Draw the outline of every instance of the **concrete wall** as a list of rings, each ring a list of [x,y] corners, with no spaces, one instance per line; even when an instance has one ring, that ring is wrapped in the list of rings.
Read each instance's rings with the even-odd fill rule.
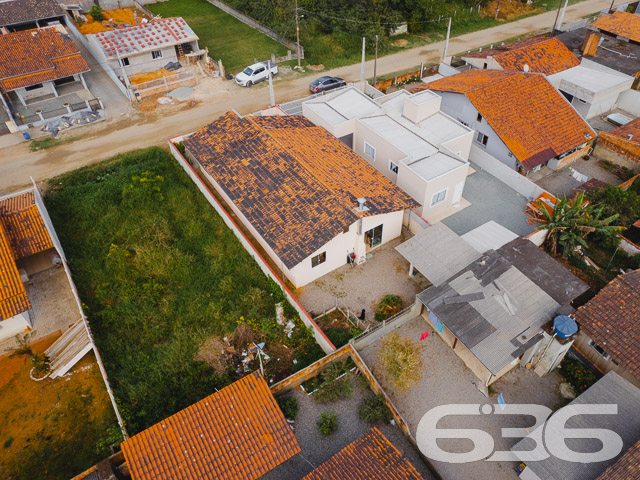
[[[429,181],[424,195],[424,203],[421,212],[421,216],[428,220],[433,217],[449,209],[460,201],[454,202],[454,197],[456,189],[460,189],[460,194],[463,191],[469,169],[469,164],[462,164],[460,167],[445,174]],[[431,204],[433,195],[447,189],[446,197],[444,201],[433,206]]]
[[[488,137],[487,145],[483,146],[477,139],[477,133],[473,134],[473,145],[476,146],[514,170],[518,168],[518,162],[504,143],[483,117],[480,122],[477,121],[478,111],[468,99],[466,95],[448,92],[437,92],[442,98],[442,110],[449,115],[471,128],[476,132],[480,132]]]
[[[471,150],[470,159],[471,161],[490,173],[516,191],[528,199],[534,199],[544,192],[542,188],[529,180],[524,176],[511,169],[495,158],[490,155],[485,151],[474,145]]]
[[[358,121],[355,129],[353,151],[364,159],[396,185],[398,181],[398,175],[389,169],[390,161],[393,161],[397,166],[406,156],[405,152],[399,149],[383,138],[363,123]],[[375,159],[371,159],[364,151],[364,141],[375,148]],[[421,201],[417,197],[416,201]]]
[[[155,71],[160,69],[169,62],[174,62],[178,61],[175,46],[158,49],[162,52],[162,58],[152,59],[152,53],[149,51],[126,57],[131,64],[125,67],[126,74],[130,76],[140,73],[145,73]],[[117,60],[109,60],[108,63],[113,70],[121,73],[121,69]]]
[[[618,101],[618,107],[628,112],[637,117],[640,116],[640,91],[632,90],[626,90],[620,94]]]
[[[312,110],[304,103],[302,105],[302,114],[315,125],[322,127],[337,138],[340,138],[346,135],[354,134],[356,127],[356,119],[348,120],[337,125],[333,125],[325,120],[325,119]]]
[[[480,69],[485,69],[485,63],[486,65],[486,69],[491,70],[504,70],[492,56],[485,58],[480,58],[466,57],[462,56],[461,59],[465,61],[467,64],[471,65],[475,68]]]
[[[470,152],[476,133],[472,130],[467,133],[461,136],[447,141],[442,143],[440,147],[446,148],[449,152],[455,156],[456,156],[459,151],[459,157],[464,160],[468,161]]]
[[[24,99],[26,100],[42,96],[51,94],[55,94],[53,82],[44,82],[40,88],[32,90],[27,90],[24,88],[20,88],[16,89],[16,93]]]
[[[611,135],[606,132],[600,132],[594,151],[594,155],[598,157],[626,167],[640,173],[640,144],[637,142],[633,142]]]
[[[0,322],[0,341],[6,340],[16,336],[16,335],[27,332],[31,327],[29,312],[23,312],[12,317]]]

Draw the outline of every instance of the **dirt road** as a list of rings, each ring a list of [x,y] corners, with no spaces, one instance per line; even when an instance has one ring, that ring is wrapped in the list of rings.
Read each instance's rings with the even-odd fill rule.
[[[186,102],[180,107],[161,107],[151,114],[115,119],[95,125],[76,129],[70,134],[84,137],[69,144],[38,152],[29,152],[27,142],[0,149],[0,194],[14,191],[29,184],[31,177],[40,181],[88,164],[134,149],[157,145],[164,145],[167,138],[196,130],[230,109],[234,109],[241,114],[246,114],[262,109],[270,103],[268,90],[264,84],[247,90],[233,85],[227,86],[228,91],[203,102]],[[548,12],[488,29],[455,37],[450,41],[449,52],[459,53],[528,33],[548,29],[554,21],[557,12]],[[445,42],[437,42],[378,59],[377,71],[379,76],[411,68],[419,64],[440,61]],[[289,79],[281,78],[276,83],[276,102],[282,103],[307,95],[309,76]],[[564,19],[565,23],[573,22],[586,15],[608,8],[610,4],[607,0],[586,0],[568,7]],[[322,74],[340,76],[350,81],[357,81],[360,76],[360,65],[349,65]],[[372,76],[374,63],[370,61],[365,64],[366,77]],[[624,3],[619,0],[615,4]]]

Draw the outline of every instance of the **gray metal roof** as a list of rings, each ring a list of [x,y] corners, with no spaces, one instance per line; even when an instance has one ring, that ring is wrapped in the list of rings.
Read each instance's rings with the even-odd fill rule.
[[[462,238],[480,253],[484,253],[490,250],[496,250],[514,239],[518,238],[517,234],[497,223],[491,220],[463,235]]]
[[[399,246],[395,249],[434,285],[440,285],[480,256],[474,249],[444,224],[438,223],[427,228]]]
[[[576,415],[569,419],[566,424],[567,429],[584,428],[600,428],[612,430],[622,438],[623,444],[621,455],[640,438],[640,390],[636,387],[612,371],[606,375],[568,405],[607,404],[618,404],[618,415]],[[530,470],[540,478],[546,480],[594,480],[604,471],[607,466],[614,463],[619,456],[606,461],[594,463],[581,463],[565,461],[555,457],[551,451],[551,456],[544,460],[532,462],[525,462]],[[587,452],[595,452],[602,448],[601,441],[593,439],[568,439],[565,444],[574,451]],[[534,448],[534,442],[529,438],[524,438],[513,447],[512,451],[525,451]],[[551,430],[547,431],[545,426],[545,436],[559,434]],[[537,429],[530,436],[536,435],[540,433]]]
[[[511,363],[539,339],[539,335],[542,326],[553,318],[560,305],[525,275],[495,251],[491,250],[468,266],[468,268],[453,277],[445,284],[429,288],[418,295],[419,299],[478,359],[494,375]],[[468,301],[452,302],[452,298],[474,294],[480,299],[472,299]]]

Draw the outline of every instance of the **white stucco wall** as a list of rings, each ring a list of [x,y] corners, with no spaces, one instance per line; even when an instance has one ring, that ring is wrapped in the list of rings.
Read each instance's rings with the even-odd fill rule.
[[[23,312],[3,321],[0,321],[0,341],[2,341],[14,337],[18,334],[23,333],[31,328],[30,317],[29,312]]]
[[[340,138],[346,135],[353,134],[355,130],[356,119],[346,120],[344,122],[337,125],[333,125],[327,121],[306,105],[306,103],[302,103],[302,108],[303,116],[310,120],[314,125],[322,127],[337,138]]]
[[[466,57],[462,56],[461,59],[465,61],[467,64],[471,65],[475,68],[480,69],[485,69],[484,65],[487,64],[486,69],[493,70],[504,70],[503,67],[498,64],[492,56],[485,58],[480,58]]]
[[[42,87],[32,90],[27,90],[24,88],[20,88],[16,89],[16,93],[24,99],[30,99],[35,98],[46,95],[54,94],[54,89],[53,82],[43,82]]]
[[[397,183],[397,177],[399,176],[389,169],[389,162],[392,161],[398,166],[402,159],[406,158],[406,154],[402,151],[383,138],[367,126],[361,122],[357,122],[354,135],[354,141],[353,148],[354,152],[364,159],[381,173],[394,183]],[[375,148],[375,160],[364,153],[364,141]]]

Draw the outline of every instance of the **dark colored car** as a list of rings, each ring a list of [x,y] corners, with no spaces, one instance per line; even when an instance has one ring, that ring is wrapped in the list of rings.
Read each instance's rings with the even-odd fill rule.
[[[326,76],[324,76],[315,80],[310,84],[309,88],[310,92],[314,93],[318,93],[335,89],[346,85],[346,81],[342,78]]]

